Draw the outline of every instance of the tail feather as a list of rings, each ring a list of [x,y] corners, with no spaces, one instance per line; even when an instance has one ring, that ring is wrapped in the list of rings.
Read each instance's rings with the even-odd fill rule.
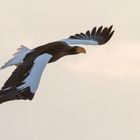
[[[16,65],[16,66],[21,64],[22,62],[23,64],[23,60],[26,55],[26,54],[30,52],[30,51],[31,50],[26,47],[22,45],[21,46],[21,47],[16,50],[18,50],[16,53],[15,52],[13,56],[15,57],[12,58],[3,65],[0,69],[3,69],[7,67],[12,65]]]

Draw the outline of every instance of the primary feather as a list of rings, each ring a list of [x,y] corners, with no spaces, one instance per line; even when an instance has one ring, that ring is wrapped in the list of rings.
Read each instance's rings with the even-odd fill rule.
[[[89,30],[84,33],[77,34],[73,35],[66,39],[61,40],[69,44],[70,45],[80,44],[83,45],[100,45],[104,44],[109,41],[112,36],[114,32],[115,31],[112,31],[113,26],[112,25],[109,27],[104,27],[103,29],[103,26],[101,26],[97,29],[95,26],[92,30],[93,31],[89,31]]]

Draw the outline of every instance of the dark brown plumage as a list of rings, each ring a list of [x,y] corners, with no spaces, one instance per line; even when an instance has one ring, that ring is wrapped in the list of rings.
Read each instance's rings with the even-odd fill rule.
[[[84,48],[77,46],[71,46],[70,47],[69,42],[73,44],[73,42],[77,44],[80,43],[84,43],[85,44],[91,41],[91,44],[88,45],[100,45],[105,43],[110,39],[114,32],[111,25],[108,29],[107,27],[103,28],[102,26],[97,29],[95,26],[92,31],[88,31],[85,33],[75,34],[75,36],[70,36],[68,39],[60,41],[50,43],[43,45],[31,50],[25,47],[20,48],[18,53],[16,53],[16,56],[7,62],[2,68],[5,68],[12,65],[16,65],[17,67],[1,89],[0,92],[0,103],[6,102],[6,101],[23,99],[25,100],[27,99],[32,100],[39,84],[39,81],[43,71],[47,63],[51,63],[56,61],[62,57],[68,55],[73,55],[81,53],[86,53],[86,51]],[[41,69],[39,70],[36,69]]]
[[[60,41],[57,42],[49,43],[38,47],[34,49],[29,53],[26,56],[23,61],[25,62],[23,63],[15,69],[15,70],[6,82],[2,88],[2,89],[0,92],[0,101],[1,103],[7,99],[7,100],[22,99],[27,99],[31,100],[33,98],[34,94],[30,91],[29,87],[21,91],[17,90],[17,86],[18,87],[23,84],[24,79],[27,77],[28,77],[30,71],[34,63],[34,61],[38,56],[43,54],[44,53],[50,54],[53,56],[50,60],[49,63],[53,62],[64,56],[69,55],[71,55],[81,53],[85,53],[85,49],[77,46],[72,47],[65,43]],[[6,93],[5,89],[9,89],[7,88],[11,87],[13,88],[10,88],[10,95],[9,98],[5,98]],[[12,93],[11,91],[14,91],[15,94],[11,94]],[[3,95],[4,99],[2,101],[2,97]]]

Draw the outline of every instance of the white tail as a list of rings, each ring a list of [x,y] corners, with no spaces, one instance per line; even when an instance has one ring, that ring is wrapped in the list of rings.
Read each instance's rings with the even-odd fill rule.
[[[28,54],[31,50],[30,49],[22,45],[21,44],[20,48],[17,49],[18,51],[12,55],[15,57],[12,58],[1,67],[0,69],[3,69],[10,66],[15,65],[17,66],[23,63],[23,60],[27,53]]]

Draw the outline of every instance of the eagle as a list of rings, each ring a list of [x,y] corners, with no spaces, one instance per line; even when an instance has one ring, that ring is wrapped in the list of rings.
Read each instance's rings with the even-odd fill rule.
[[[110,27],[105,27],[101,26],[97,28],[98,27],[94,27],[91,31],[89,30],[84,33],[83,32],[78,34],[73,35],[65,39],[45,44],[37,47],[33,49],[30,49],[22,45],[20,45],[22,46],[16,50],[18,50],[14,55],[12,59],[11,59],[2,66],[1,69],[14,65],[17,66],[9,78],[4,84],[0,91],[0,103],[7,102],[5,101],[20,100],[20,99],[27,100],[32,100],[39,85],[40,80],[43,72],[47,64],[51,63],[56,61],[62,57],[69,55],[74,55],[82,53],[86,53],[86,50],[78,45],[100,45],[104,44],[109,41],[113,34],[114,32],[112,24]]]

